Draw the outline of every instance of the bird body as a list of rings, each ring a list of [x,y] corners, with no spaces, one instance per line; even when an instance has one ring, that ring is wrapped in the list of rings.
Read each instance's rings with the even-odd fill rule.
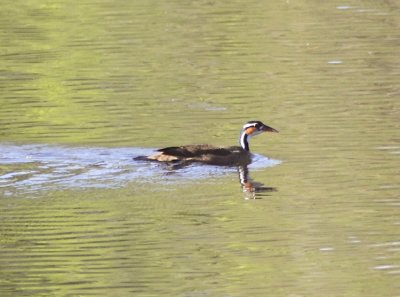
[[[187,163],[198,162],[210,165],[231,166],[247,165],[251,163],[251,155],[249,147],[248,140],[252,136],[257,135],[263,132],[279,132],[259,121],[250,121],[245,124],[242,129],[239,140],[240,146],[218,147],[206,144],[194,144],[182,146],[168,147],[157,150],[156,153],[146,157],[137,157],[136,160],[145,160],[163,162],[178,163],[183,164]]]
[[[218,147],[206,144],[193,144],[177,147],[169,147],[157,150],[155,154],[148,156],[147,159],[163,162],[178,162],[182,161],[187,162],[200,162],[205,164],[226,166],[250,164],[251,162],[251,155],[249,152],[238,146],[224,147]]]

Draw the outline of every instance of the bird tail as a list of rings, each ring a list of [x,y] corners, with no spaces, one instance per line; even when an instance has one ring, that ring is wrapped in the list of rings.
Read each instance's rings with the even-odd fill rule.
[[[138,161],[149,161],[148,157],[146,156],[136,156],[138,157],[134,157],[133,160]]]

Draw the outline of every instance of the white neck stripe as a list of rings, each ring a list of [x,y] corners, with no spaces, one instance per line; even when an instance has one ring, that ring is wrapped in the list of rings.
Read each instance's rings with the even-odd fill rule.
[[[247,142],[248,135],[244,132],[243,131],[240,137],[240,144],[243,149],[248,150],[249,150],[248,140]]]

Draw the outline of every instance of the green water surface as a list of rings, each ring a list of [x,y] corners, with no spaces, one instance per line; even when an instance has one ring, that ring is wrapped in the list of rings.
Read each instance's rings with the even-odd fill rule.
[[[251,141],[251,150],[279,161],[280,165],[251,171],[252,178],[274,189],[258,199],[244,199],[235,171],[172,181],[168,169],[169,181],[138,178],[113,188],[59,187],[44,188],[33,191],[16,190],[13,184],[0,184],[0,296],[230,296],[234,297],[249,296],[400,296],[400,58],[399,54],[400,4],[396,1],[238,1],[96,1],[3,1],[0,15],[0,143],[14,146],[34,144],[90,148],[154,148],[191,143],[209,143],[219,145],[236,145],[241,126],[248,120],[258,119],[279,130],[280,134],[259,136]],[[41,164],[22,164],[0,164],[0,177],[20,170],[40,168]]]

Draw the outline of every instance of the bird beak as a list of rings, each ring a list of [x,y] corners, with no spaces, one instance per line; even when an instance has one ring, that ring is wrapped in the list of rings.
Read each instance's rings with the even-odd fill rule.
[[[262,128],[262,131],[267,132],[272,132],[279,133],[279,131],[273,128],[266,125],[265,124]]]

